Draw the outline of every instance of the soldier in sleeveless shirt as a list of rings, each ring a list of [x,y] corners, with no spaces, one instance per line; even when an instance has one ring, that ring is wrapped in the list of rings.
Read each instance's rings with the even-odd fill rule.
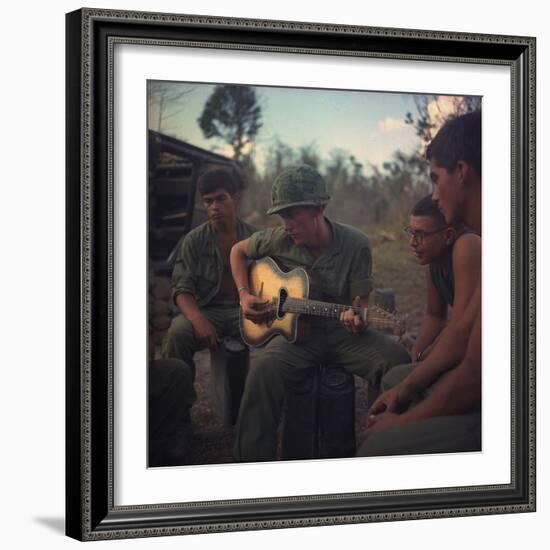
[[[417,359],[416,365],[395,366],[383,379],[383,392],[369,410],[369,426],[366,439],[358,450],[358,456],[370,456],[472,451],[481,450],[481,239],[472,233],[463,234],[453,243],[451,255],[444,255],[436,262],[429,260],[433,245],[451,243],[453,235],[448,226],[467,225],[481,236],[481,113],[477,111],[448,121],[432,141],[427,151],[433,186],[432,199],[445,219],[443,226],[425,216],[412,215],[409,233],[412,244],[417,243],[416,249],[418,260],[431,265],[426,270],[428,289],[428,308],[413,351]],[[452,313],[449,322],[445,324],[447,307],[452,304]]]
[[[453,323],[462,316],[467,305],[471,301],[481,275],[481,238],[471,230],[461,225],[447,224],[443,215],[432,200],[431,194],[419,201],[412,210],[409,224],[405,229],[412,250],[419,264],[425,267],[426,291],[426,309],[411,354],[416,363],[396,367],[387,373],[382,381],[381,390],[385,392],[396,386],[411,373],[416,365],[427,357],[444,331],[452,332],[454,327]]]

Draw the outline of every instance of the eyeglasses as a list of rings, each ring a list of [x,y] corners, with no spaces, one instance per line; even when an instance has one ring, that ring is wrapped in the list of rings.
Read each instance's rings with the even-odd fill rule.
[[[442,227],[433,231],[428,232],[420,230],[414,230],[409,226],[404,227],[404,231],[409,239],[415,239],[418,244],[422,244],[425,237],[433,235],[442,231],[446,229],[446,227]]]

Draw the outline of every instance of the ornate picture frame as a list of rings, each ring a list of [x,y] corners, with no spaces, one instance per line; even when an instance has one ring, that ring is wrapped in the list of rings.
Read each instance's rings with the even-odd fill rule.
[[[487,35],[184,15],[82,9],[67,15],[67,355],[66,364],[67,405],[66,534],[80,540],[92,540],[383,521],[535,511],[535,38]],[[114,241],[116,174],[114,83],[120,68],[114,62],[115,48],[126,43],[146,48],[166,46],[278,53],[397,60],[507,67],[510,74],[511,100],[509,117],[511,136],[511,312],[510,483],[375,491],[327,493],[320,488],[315,494],[190,501],[182,493],[180,502],[145,502],[129,505],[117,505],[115,495],[116,459],[114,451],[116,434],[116,325],[114,267],[117,252]]]

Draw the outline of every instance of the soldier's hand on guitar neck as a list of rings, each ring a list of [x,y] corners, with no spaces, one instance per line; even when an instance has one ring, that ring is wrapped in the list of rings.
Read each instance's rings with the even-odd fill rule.
[[[219,339],[215,328],[206,317],[202,315],[198,315],[189,320],[191,323],[196,337],[203,348],[216,349],[219,343]]]
[[[245,317],[255,323],[258,324],[266,322],[272,317],[273,313],[271,309],[262,307],[267,305],[269,301],[257,297],[244,290],[240,296],[240,303],[242,311]]]
[[[356,312],[350,308],[343,312],[340,316],[340,320],[347,331],[354,333],[361,333],[366,330],[367,326],[360,314]],[[359,296],[356,296],[352,303],[352,307],[361,307],[361,301]]]

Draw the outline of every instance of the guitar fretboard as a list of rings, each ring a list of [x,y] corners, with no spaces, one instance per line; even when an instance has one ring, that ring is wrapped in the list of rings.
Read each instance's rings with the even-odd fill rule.
[[[340,318],[342,313],[351,308],[354,312],[362,317],[364,309],[361,307],[354,307],[347,305],[323,302],[314,300],[289,297],[287,297],[282,307],[283,312],[295,313],[332,318]],[[371,324],[380,328],[387,328],[392,326],[396,323],[391,314],[384,312],[376,306],[372,306],[367,309],[367,321]]]
[[[285,312],[306,314],[327,317],[334,317],[339,318],[343,312],[350,308],[350,306],[339,304],[330,303],[312,300],[287,297],[282,308]],[[355,313],[361,314],[361,307],[352,307]]]

